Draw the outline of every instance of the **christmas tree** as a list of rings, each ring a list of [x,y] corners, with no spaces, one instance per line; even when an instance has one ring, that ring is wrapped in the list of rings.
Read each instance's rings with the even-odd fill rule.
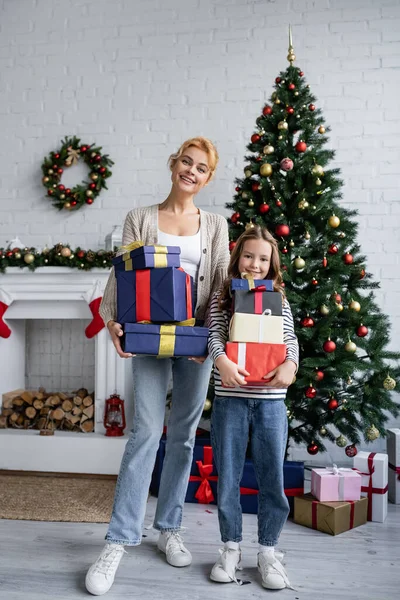
[[[347,456],[355,456],[360,439],[371,440],[385,434],[384,426],[388,412],[396,416],[400,409],[391,397],[390,390],[394,389],[400,370],[396,361],[400,354],[387,350],[390,328],[389,321],[376,304],[372,290],[380,286],[366,270],[365,260],[356,241],[357,230],[356,211],[347,209],[340,203],[342,183],[339,169],[328,167],[335,153],[326,147],[328,127],[301,70],[293,65],[295,57],[289,31],[289,67],[275,78],[275,90],[256,121],[256,128],[247,147],[249,153],[245,158],[244,178],[236,180],[236,192],[233,202],[226,206],[234,211],[229,220],[231,248],[244,229],[258,224],[267,227],[275,236],[279,243],[285,291],[292,310],[300,348],[300,362],[296,380],[288,390],[287,407],[289,422],[289,442],[306,443],[308,452],[313,455],[325,449],[324,441],[328,439],[345,448]]]

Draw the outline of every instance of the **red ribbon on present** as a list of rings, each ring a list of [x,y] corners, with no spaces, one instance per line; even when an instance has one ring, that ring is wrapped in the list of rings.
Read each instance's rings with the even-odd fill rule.
[[[262,296],[263,295],[258,292],[266,292],[266,286],[264,285],[260,285],[262,286],[255,287],[251,289],[251,293],[254,293],[254,308],[255,312],[254,314],[263,314]]]
[[[201,482],[194,498],[198,499],[199,503],[208,504],[214,500],[214,496],[209,481],[218,481],[218,476],[212,476],[211,474],[213,470],[213,455],[211,446],[204,446],[203,451],[203,461],[195,461],[201,476],[190,476],[188,481],[196,481]]]
[[[257,495],[259,492],[259,490],[257,489],[250,488],[240,487],[240,495]]]
[[[362,472],[357,469],[355,469],[360,475],[364,475],[369,476],[368,486],[361,486],[361,492],[367,492],[368,502],[367,520],[372,521],[372,494],[377,494],[384,495],[388,490],[388,484],[383,488],[374,488],[372,485],[372,475],[375,471],[375,466],[374,468],[373,461],[376,453],[370,453],[368,457],[368,472],[366,473]]]
[[[150,298],[150,269],[135,270],[136,284],[136,322],[145,321],[151,321]]]
[[[300,487],[302,488],[290,488],[284,489],[284,493],[287,497],[291,497],[303,495],[304,491],[304,487]],[[259,490],[257,489],[250,488],[240,487],[240,494],[243,495],[255,495],[259,493]]]
[[[186,301],[187,319],[189,319],[193,317],[193,312],[191,286],[191,278],[189,274],[185,273],[186,277],[185,285],[186,293]],[[178,270],[185,272],[182,267],[178,267]]]
[[[388,464],[389,468],[390,468],[395,471],[395,472],[398,476],[397,478],[400,482],[400,466],[398,467],[395,466],[390,463]]]
[[[317,501],[312,501],[312,527],[313,529],[317,529],[317,513],[318,505],[321,503]],[[350,510],[349,529],[350,529],[354,528],[355,502],[356,501],[347,501],[350,505]]]

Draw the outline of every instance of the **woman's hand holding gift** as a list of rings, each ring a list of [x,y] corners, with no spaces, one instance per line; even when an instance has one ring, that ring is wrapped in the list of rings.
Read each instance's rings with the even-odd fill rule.
[[[293,382],[297,366],[293,361],[289,360],[283,363],[269,373],[264,376],[264,379],[271,380],[265,383],[266,387],[279,388],[286,388],[290,386]]]

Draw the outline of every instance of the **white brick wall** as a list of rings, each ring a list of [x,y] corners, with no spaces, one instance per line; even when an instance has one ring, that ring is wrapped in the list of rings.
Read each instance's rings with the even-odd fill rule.
[[[302,67],[332,129],[331,146],[337,150],[336,162],[345,181],[344,204],[359,208],[360,242],[369,259],[368,268],[383,282],[379,297],[393,324],[393,349],[400,334],[398,227],[400,223],[398,191],[400,125],[397,108],[400,70],[400,0],[0,0],[0,58],[1,80],[0,125],[0,247],[16,234],[26,243],[38,246],[62,241],[98,249],[113,224],[120,223],[130,208],[162,200],[168,191],[167,156],[189,135],[204,134],[216,141],[222,158],[217,178],[199,197],[199,205],[221,213],[232,194],[234,177],[242,173],[244,151],[263,101],[269,96],[275,75],[287,64],[287,26],[291,22],[298,65]],[[109,187],[93,205],[74,214],[59,214],[44,197],[39,166],[44,156],[57,147],[63,135],[79,135],[84,142],[97,142],[116,161]]]

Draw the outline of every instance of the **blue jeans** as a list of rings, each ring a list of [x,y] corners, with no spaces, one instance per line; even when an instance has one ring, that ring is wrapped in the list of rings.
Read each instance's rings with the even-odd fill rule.
[[[211,421],[211,436],[214,456],[218,472],[218,515],[222,542],[233,541],[239,543],[242,539],[242,514],[240,502],[240,483],[242,476],[248,441],[250,436],[252,459],[259,488],[258,501],[258,540],[261,545],[275,546],[289,512],[289,505],[284,493],[283,474],[283,465],[288,429],[286,407],[284,401],[279,401],[216,396],[214,400]]]
[[[146,356],[133,357],[134,407],[133,427],[123,456],[116,487],[113,510],[106,538],[110,542],[133,546],[140,544],[150,482],[164,422],[166,397],[171,376],[173,380],[172,401],[167,433],[166,451],[160,484],[157,508],[154,521],[154,527],[162,531],[173,531],[181,529],[182,511],[190,473],[196,429],[202,413],[207,393],[212,363],[209,358],[201,365],[184,358],[159,359]]]

